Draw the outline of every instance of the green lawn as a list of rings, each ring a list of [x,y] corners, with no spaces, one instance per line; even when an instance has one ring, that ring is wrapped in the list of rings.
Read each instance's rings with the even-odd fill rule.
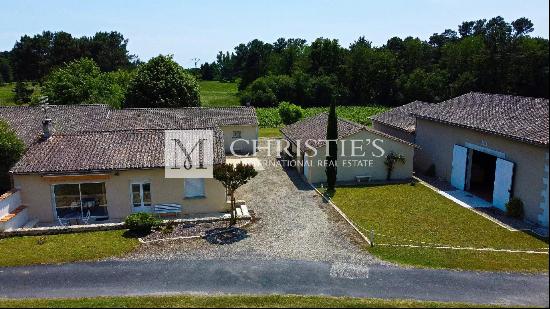
[[[396,244],[421,245],[421,242],[462,247],[531,250],[548,248],[548,240],[541,240],[523,232],[512,232],[439,195],[421,184],[412,184],[364,187],[338,187],[333,198],[334,203],[363,231],[375,231],[375,246],[367,249],[382,259],[400,263],[424,267],[496,271],[518,271],[527,272],[548,271],[548,255],[540,254],[512,253],[441,249],[392,247],[377,244]]]
[[[0,239],[0,267],[18,266],[40,264],[50,264],[94,260],[114,256],[119,256],[129,252],[136,248],[140,242],[135,238],[127,237],[124,230],[118,230],[116,231],[109,231],[81,233],[41,236],[31,236]]]
[[[224,83],[216,81],[199,81],[201,101],[202,106],[209,107],[217,107],[236,106],[241,105],[237,96],[238,89],[237,88],[237,83]]]
[[[0,106],[5,106],[14,105],[15,103],[14,99],[15,97],[13,91],[12,91],[15,85],[14,83],[7,83],[9,84],[0,85]]]
[[[282,135],[279,128],[259,128],[259,137],[270,138],[280,138]]]
[[[268,296],[155,296],[133,297],[112,297],[69,299],[46,299],[0,300],[0,307],[5,308],[89,308],[210,308],[364,308],[368,307],[375,308],[386,308],[390,307],[401,308],[438,308],[442,307],[471,308],[477,308],[479,305],[403,300],[390,300],[355,298],[309,296],[279,295],[270,295]]]

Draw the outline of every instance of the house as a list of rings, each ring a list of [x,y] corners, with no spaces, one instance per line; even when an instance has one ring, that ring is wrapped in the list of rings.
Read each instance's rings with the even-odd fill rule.
[[[549,99],[472,92],[413,112],[411,116],[417,118],[414,129],[415,142],[419,147],[415,155],[417,173],[423,173],[430,169],[435,172],[436,176],[450,183],[456,188],[486,200],[497,208],[503,210],[511,197],[517,197],[523,201],[526,220],[548,228],[548,179]]]
[[[413,168],[413,155],[415,146],[411,143],[353,122],[338,117],[338,145],[337,182],[352,182],[364,180],[371,181],[385,181],[387,177],[387,172],[384,162],[388,154],[392,152],[405,158],[405,162],[397,165],[392,174],[392,180],[406,180],[412,178]],[[294,159],[295,165],[298,170],[309,183],[322,183],[327,181],[325,172],[327,151],[326,136],[328,113],[323,113],[297,122],[281,129],[281,132],[289,145],[288,149]]]
[[[251,151],[257,137],[258,125],[255,110],[249,107],[221,108],[137,109],[116,110],[103,105],[75,105],[71,106],[51,106],[45,111],[38,107],[0,107],[0,118],[8,123],[27,146],[26,152],[10,171],[15,189],[19,191],[21,204],[25,206],[30,218],[36,218],[42,223],[56,223],[59,217],[82,216],[89,210],[93,221],[119,221],[134,212],[149,212],[155,204],[175,203],[182,205],[182,213],[189,214],[219,212],[226,210],[226,193],[222,184],[213,179],[197,179],[165,178],[164,149],[164,130],[210,130],[214,139],[213,165],[225,162],[225,154],[230,151],[231,142],[242,139],[247,141],[236,150],[243,152]]]
[[[411,113],[416,112],[424,108],[429,108],[432,103],[428,103],[420,101],[415,101],[408,104],[394,108],[386,112],[378,114],[370,118],[374,129],[381,132],[394,136],[411,143],[415,143],[415,134],[416,118]]]

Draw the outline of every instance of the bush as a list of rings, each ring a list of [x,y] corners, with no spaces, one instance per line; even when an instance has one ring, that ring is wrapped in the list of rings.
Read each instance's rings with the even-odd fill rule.
[[[522,218],[523,216],[524,209],[524,205],[522,201],[518,198],[512,198],[506,205],[506,210],[507,214],[509,217],[518,218]]]
[[[151,214],[145,213],[135,213],[128,216],[125,220],[125,224],[128,229],[132,232],[137,233],[150,233],[152,229],[157,227],[161,225],[162,221]]]
[[[291,103],[287,102],[282,102],[279,104],[278,111],[279,115],[282,121],[285,125],[289,125],[294,123],[298,121],[303,118],[304,111],[301,107]]]
[[[17,82],[15,88],[14,87],[13,91],[15,94],[15,101],[18,103],[23,104],[27,104],[31,102],[31,97],[34,91],[32,87],[27,84],[27,83],[18,81],[20,82]]]

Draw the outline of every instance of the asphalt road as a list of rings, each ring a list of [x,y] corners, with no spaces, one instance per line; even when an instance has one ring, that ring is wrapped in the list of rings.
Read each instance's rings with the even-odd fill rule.
[[[514,305],[549,306],[549,288],[548,275],[532,275],[497,273],[462,272],[445,270],[411,269],[380,265],[361,266],[354,264],[283,260],[234,260],[219,259],[215,260],[106,261],[102,262],[8,268],[0,268],[0,298],[85,297],[123,295],[177,294],[297,294],[407,299]]]

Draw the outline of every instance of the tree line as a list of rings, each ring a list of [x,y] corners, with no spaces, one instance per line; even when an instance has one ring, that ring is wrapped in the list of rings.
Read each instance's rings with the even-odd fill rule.
[[[488,20],[467,21],[458,26],[457,30],[447,29],[440,33],[434,33],[427,41],[412,37],[401,38],[397,37],[390,38],[384,45],[377,47],[364,37],[360,37],[348,47],[342,47],[337,39],[319,38],[309,44],[303,39],[279,39],[273,43],[266,43],[256,39],[246,44],[240,44],[231,52],[219,52],[216,61],[202,64],[199,70],[200,75],[204,80],[238,81],[242,103],[258,106],[273,106],[282,101],[289,101],[303,106],[326,105],[332,102],[355,105],[370,104],[393,105],[418,100],[436,102],[471,91],[477,91],[539,97],[549,97],[549,43],[547,39],[529,36],[534,29],[533,24],[527,17],[508,22],[499,16]]]
[[[33,36],[24,35],[18,40],[10,51],[0,52],[0,81],[6,82],[21,81],[40,81],[54,69],[79,58],[92,58],[102,71],[107,72],[123,69],[129,69],[135,67],[139,62],[137,57],[129,53],[127,46],[128,40],[119,32],[98,32],[92,36],[73,37],[70,33],[61,31],[57,32],[45,31]]]

